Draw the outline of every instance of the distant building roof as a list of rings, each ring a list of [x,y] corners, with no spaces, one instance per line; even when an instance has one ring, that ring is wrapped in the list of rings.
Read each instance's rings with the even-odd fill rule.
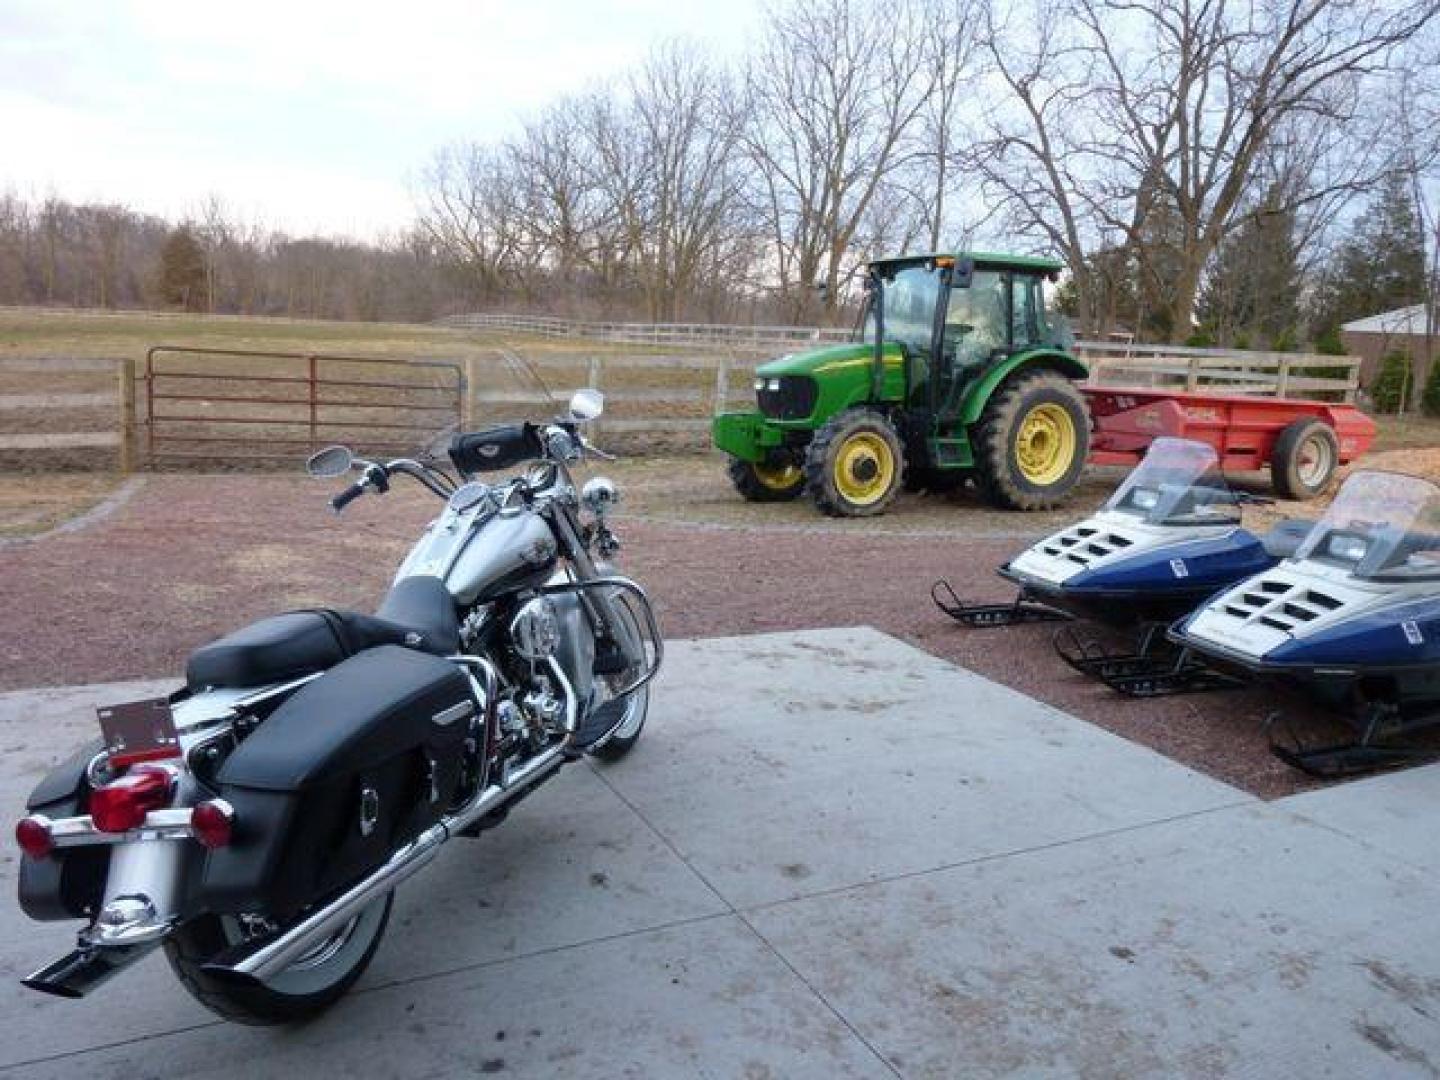
[[[1417,304],[1342,324],[1342,331],[1357,333],[1424,336],[1427,328],[1426,308],[1425,304]]]

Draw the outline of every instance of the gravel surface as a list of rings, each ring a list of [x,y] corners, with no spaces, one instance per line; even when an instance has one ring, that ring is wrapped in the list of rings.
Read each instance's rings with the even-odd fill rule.
[[[934,579],[946,576],[966,599],[1009,600],[1008,588],[991,571],[1028,542],[1024,536],[995,537],[990,517],[951,507],[948,522],[922,499],[860,532],[851,521],[831,530],[811,512],[806,524],[674,523],[622,512],[616,524],[626,544],[622,565],[651,590],[665,635],[688,638],[829,626],[871,625],[1238,786],[1269,798],[1309,786],[1268,754],[1260,723],[1279,706],[1317,735],[1338,733],[1299,702],[1279,702],[1265,691],[1248,690],[1147,702],[1124,700],[1068,671],[1051,653],[1052,624],[984,631],[962,629],[934,608],[927,594]],[[314,606],[374,607],[400,557],[434,509],[433,499],[398,487],[390,497],[362,499],[338,519],[325,506],[329,487],[301,478],[258,475],[154,475],[116,511],[82,529],[0,547],[7,602],[0,630],[0,689],[178,675],[191,648],[251,620],[288,608]],[[1045,527],[1033,517],[1009,514],[1006,524]],[[905,716],[886,716],[876,722],[904,725]]]

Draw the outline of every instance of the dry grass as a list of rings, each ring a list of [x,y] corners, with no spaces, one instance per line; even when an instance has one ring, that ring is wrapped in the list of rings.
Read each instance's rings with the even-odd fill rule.
[[[574,388],[590,384],[594,361],[601,363],[599,386],[612,395],[607,411],[613,419],[705,418],[713,408],[714,371],[689,367],[641,346],[533,338],[512,338],[434,326],[0,310],[0,395],[99,394],[97,403],[57,409],[0,409],[0,434],[113,431],[117,424],[115,359],[132,358],[142,376],[147,351],[158,343],[196,348],[437,362],[455,366],[443,369],[416,366],[404,381],[445,385],[463,369],[480,399],[475,412],[477,425],[548,416],[560,408],[546,400],[544,391],[562,404]],[[206,372],[209,379],[163,380],[164,392],[194,395],[205,400],[156,402],[156,417],[183,415],[211,418],[207,424],[158,424],[157,435],[207,435],[248,440],[246,446],[171,444],[172,451],[205,451],[204,466],[228,466],[237,457],[279,451],[301,453],[309,437],[306,404],[236,404],[221,399],[235,396],[304,398],[306,388],[297,384],[226,382],[213,376],[303,374],[304,362],[180,353],[160,354],[156,370]],[[369,393],[397,400],[395,390],[364,391],[331,386],[321,392],[334,403],[321,418],[320,441],[384,442],[379,423],[420,421],[437,430],[454,421],[435,411],[403,414],[343,405]],[[704,449],[706,434],[671,430],[652,435],[612,437],[611,442],[629,453]],[[20,468],[93,468],[92,454],[57,450],[40,459],[8,452],[3,463]],[[414,452],[430,440],[417,432],[392,430],[388,446],[373,446],[374,452]],[[736,402],[750,398],[748,371],[738,362],[732,385]],[[251,422],[266,416],[299,420],[299,428]],[[146,399],[143,377],[136,395],[143,425]],[[343,364],[324,360],[321,371],[342,372]],[[694,400],[657,400],[654,395],[677,394]],[[439,398],[414,396],[414,404],[436,404]],[[517,401],[488,401],[494,395],[522,398]],[[643,400],[624,400],[636,390]]]
[[[1417,416],[1396,417],[1392,416],[1376,416],[1377,436],[1371,452],[1379,452],[1413,448],[1440,446],[1440,418]]]
[[[489,354],[501,339],[472,332],[427,325],[112,313],[47,312],[42,310],[0,311],[0,357],[140,357],[152,345],[167,343],[218,348],[308,352],[313,351],[436,359],[450,359]],[[524,341],[525,349],[543,355],[572,350],[573,343],[535,339]],[[585,342],[586,353],[642,352],[641,347]]]
[[[0,474],[0,539],[16,539],[41,534],[90,510],[115,492],[122,479],[112,473],[60,473],[37,475]]]

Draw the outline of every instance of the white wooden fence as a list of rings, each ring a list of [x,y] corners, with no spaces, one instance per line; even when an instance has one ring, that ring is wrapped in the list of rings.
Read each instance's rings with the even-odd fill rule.
[[[1127,385],[1285,397],[1324,397],[1354,402],[1361,361],[1356,357],[1191,348],[1181,346],[1082,341],[1075,344],[1075,351],[1091,368],[1090,384]],[[451,316],[442,323],[457,328],[556,338],[636,344],[659,348],[679,345],[732,355],[606,358],[606,362],[632,365],[652,362],[663,367],[700,366],[716,370],[717,388],[726,385],[725,365],[753,367],[754,357],[783,349],[795,350],[850,340],[851,331],[840,328],[581,322],[548,317],[493,314]],[[718,411],[725,405],[717,391],[713,403]]]

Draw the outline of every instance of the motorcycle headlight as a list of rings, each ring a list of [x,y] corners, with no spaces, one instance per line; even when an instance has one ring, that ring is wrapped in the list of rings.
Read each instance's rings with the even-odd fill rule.
[[[606,477],[598,476],[587,481],[583,486],[581,494],[582,505],[598,516],[602,516],[620,500],[620,492],[614,483]]]

